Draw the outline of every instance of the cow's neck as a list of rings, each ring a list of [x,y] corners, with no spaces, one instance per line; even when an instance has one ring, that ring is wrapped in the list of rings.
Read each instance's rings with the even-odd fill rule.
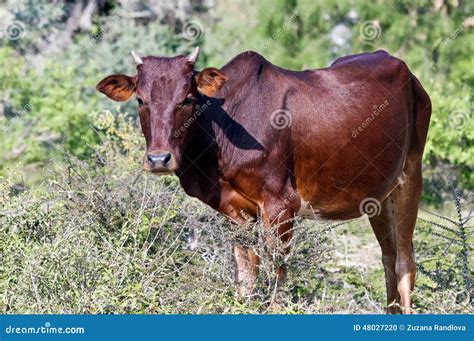
[[[199,109],[195,110],[193,115],[196,119],[192,126],[193,131],[191,132],[183,150],[182,161],[180,166],[176,172],[180,180],[182,186],[186,193],[201,200],[216,209],[218,209],[221,191],[220,178],[220,173],[218,163],[218,152],[217,137],[219,133],[217,127],[219,123],[218,112],[216,108],[220,107],[221,101],[216,99],[205,97],[199,97]]]

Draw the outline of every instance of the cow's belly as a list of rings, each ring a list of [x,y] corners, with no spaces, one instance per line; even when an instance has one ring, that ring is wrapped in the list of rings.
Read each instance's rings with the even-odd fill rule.
[[[332,219],[350,219],[358,217],[366,213],[361,207],[367,202],[372,202],[378,206],[389,195],[402,179],[404,162],[406,157],[406,142],[402,140],[394,143],[388,143],[384,146],[379,146],[361,151],[360,147],[349,142],[342,146],[337,146],[335,151],[329,146],[323,151],[298,156],[302,158],[296,162],[295,171],[296,190],[301,200],[301,205],[298,215],[308,217]],[[316,149],[306,149],[310,151]]]
[[[377,184],[373,187],[362,188],[358,187],[346,189],[350,192],[341,191],[338,189],[319,191],[315,191],[309,194],[307,193],[300,195],[300,207],[296,215],[304,218],[316,220],[344,220],[356,218],[369,213],[373,210],[380,211],[382,202],[386,199],[398,184],[398,181],[390,185],[386,184]]]

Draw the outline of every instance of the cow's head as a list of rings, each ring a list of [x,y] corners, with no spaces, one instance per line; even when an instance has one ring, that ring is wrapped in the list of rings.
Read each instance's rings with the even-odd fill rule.
[[[129,76],[118,74],[111,75],[103,79],[97,86],[96,89],[116,101],[127,101],[135,94],[138,106],[141,127],[146,140],[146,153],[144,159],[144,170],[156,173],[166,173],[173,172],[178,167],[181,160],[182,149],[189,134],[191,119],[200,95],[213,97],[221,87],[227,78],[223,72],[214,68],[207,68],[199,72],[194,71],[194,65],[199,53],[198,47],[188,56],[179,56],[170,58],[149,56],[141,58],[132,50],[132,56],[137,66],[137,75]]]

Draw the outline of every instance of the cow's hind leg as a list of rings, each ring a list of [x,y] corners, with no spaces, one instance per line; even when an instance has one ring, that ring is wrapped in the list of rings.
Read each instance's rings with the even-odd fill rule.
[[[384,266],[386,274],[387,288],[387,297],[390,305],[391,301],[399,302],[403,313],[412,313],[411,304],[411,293],[414,288],[416,268],[412,239],[417,217],[422,188],[421,163],[420,159],[410,160],[410,157],[406,162],[404,169],[404,175],[400,180],[399,184],[382,204],[382,208],[381,212],[378,216],[371,218],[371,223],[382,249]],[[395,277],[397,286],[398,295],[394,289]],[[392,308],[388,312],[395,312],[396,308]]]
[[[416,223],[422,188],[421,160],[417,158],[414,160],[409,158],[406,162],[404,170],[405,174],[400,184],[392,193],[393,198],[396,245],[397,253],[395,271],[397,278],[397,286],[400,296],[400,300],[403,313],[412,313],[411,306],[411,293],[414,288],[416,268],[414,257],[413,242],[413,234]]]
[[[382,261],[384,268],[385,274],[387,301],[387,312],[392,314],[400,312],[399,307],[396,305],[400,303],[400,296],[397,289],[397,277],[395,272],[397,251],[394,227],[393,197],[389,196],[385,201],[381,203],[381,209],[379,215],[369,218],[370,222],[381,248],[382,254]]]

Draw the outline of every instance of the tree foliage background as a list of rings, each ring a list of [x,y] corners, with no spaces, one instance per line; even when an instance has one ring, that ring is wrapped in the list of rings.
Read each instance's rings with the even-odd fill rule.
[[[433,113],[425,159],[426,167],[455,167],[458,179],[467,190],[474,186],[472,171],[474,156],[473,148],[472,91],[474,81],[473,52],[473,3],[469,1],[398,1],[392,0],[371,2],[359,1],[302,1],[290,0],[268,1],[97,1],[7,1],[0,9],[0,16],[3,26],[0,52],[2,105],[0,111],[2,142],[0,146],[0,172],[19,164],[37,170],[59,152],[53,145],[58,142],[80,158],[89,158],[98,138],[93,129],[93,112],[103,108],[115,109],[114,105],[95,92],[94,87],[101,76],[113,72],[134,72],[128,52],[133,48],[143,54],[174,55],[188,52],[197,44],[203,48],[198,66],[221,66],[242,50],[255,50],[275,64],[296,70],[324,67],[341,55],[384,49],[406,61],[411,69],[420,79],[433,100]],[[134,115],[133,107],[125,105],[125,109]],[[437,200],[434,194],[425,200]]]
[[[93,241],[101,238],[95,227],[107,222],[105,229],[111,233],[111,245],[126,245],[114,266],[124,265],[134,248],[127,249],[129,230],[119,230],[137,217],[130,216],[138,204],[131,198],[123,208],[115,201],[109,202],[91,218],[82,222],[90,238],[86,240],[63,216],[84,209],[82,201],[89,192],[78,185],[72,192],[83,194],[72,210],[62,201],[52,215],[41,216],[45,206],[60,199],[48,197],[53,192],[62,192],[52,185],[62,184],[57,173],[64,175],[64,169],[89,169],[87,174],[103,189],[110,185],[103,177],[113,167],[122,171],[123,179],[136,179],[144,143],[138,128],[135,103],[113,103],[95,91],[96,82],[111,73],[135,73],[129,50],[134,49],[143,55],[174,55],[188,53],[196,46],[202,47],[197,67],[219,67],[244,50],[255,50],[277,65],[295,70],[325,67],[342,55],[383,49],[404,60],[429,93],[433,104],[433,111],[424,161],[425,187],[423,198],[425,204],[443,206],[450,186],[459,186],[466,201],[472,204],[474,186],[472,96],[474,81],[474,32],[473,2],[460,0],[379,0],[375,1],[327,0],[264,0],[260,1],[202,0],[161,1],[129,0],[116,1],[98,0],[59,1],[7,0],[0,4],[0,171],[2,179],[2,230],[19,232],[12,240],[2,235],[0,254],[7,265],[6,250],[17,245],[22,251],[20,258],[10,255],[9,262],[23,271],[33,264],[26,254],[35,255],[47,243],[63,241],[60,227],[77,237],[78,254],[69,255],[63,278],[47,278],[48,269],[44,269],[43,285],[58,284],[57,288],[41,293],[28,287],[34,300],[37,311],[47,311],[47,301],[57,308],[50,311],[112,312],[105,302],[93,300],[109,285],[120,291],[116,297],[124,305],[123,312],[141,311],[142,299],[152,305],[151,311],[184,311],[186,306],[169,308],[173,298],[167,298],[159,308],[153,307],[159,298],[151,297],[137,285],[146,286],[151,283],[133,281],[143,267],[152,274],[157,270],[151,260],[160,250],[149,253],[150,239],[142,229],[155,224],[155,215],[145,210],[130,245],[140,245],[148,258],[129,264],[132,280],[124,274],[122,280],[112,281],[110,272],[97,279],[92,271],[98,260],[82,247],[88,246],[112,262],[114,257],[111,249],[95,249]],[[79,271],[74,261],[82,257],[93,257],[82,270],[84,283],[71,287],[70,271]],[[292,297],[302,297],[322,288],[312,281],[293,284]],[[24,300],[13,303],[3,296],[3,310],[27,311],[32,301],[18,293]],[[26,278],[7,276],[5,266],[0,287],[8,291]],[[55,255],[57,263],[51,263],[52,269],[60,268],[60,251],[51,247],[42,256]],[[170,219],[165,213],[160,222],[171,220],[169,228],[181,221],[177,206]],[[76,308],[64,309],[63,301],[76,298],[86,295]],[[193,307],[194,311],[216,311],[208,306],[210,300],[200,307]],[[90,280],[95,283],[96,291],[83,293]],[[100,216],[112,207],[118,209],[113,216]],[[234,301],[232,311],[248,311]],[[174,179],[164,179],[164,184],[177,187]],[[69,297],[59,298],[52,293],[56,290]],[[124,283],[131,286],[131,292],[120,286]],[[72,200],[64,189],[66,203]],[[185,254],[175,262],[186,262]],[[156,283],[162,289],[170,283]],[[36,252],[26,241],[36,244]],[[102,271],[111,265],[100,264]],[[219,311],[227,311],[223,303]]]

